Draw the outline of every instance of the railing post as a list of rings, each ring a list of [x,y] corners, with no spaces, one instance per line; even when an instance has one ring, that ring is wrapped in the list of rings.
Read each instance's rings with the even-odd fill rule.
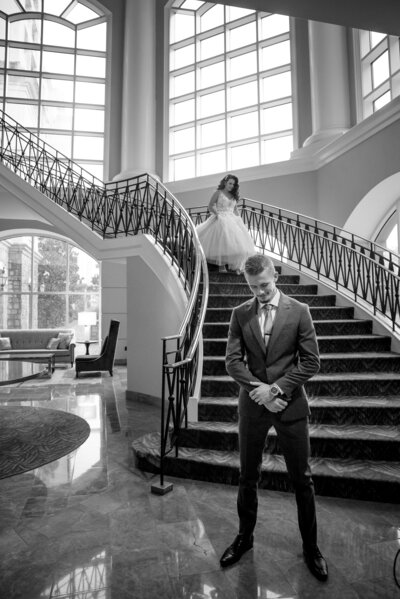
[[[168,368],[168,360],[166,350],[167,339],[163,339],[162,349],[163,347],[162,362],[162,382],[161,405],[161,431],[160,454],[160,475],[159,482],[151,484],[151,493],[159,495],[164,495],[173,490],[173,484],[171,483],[164,484],[164,469],[165,447],[165,434],[166,436],[165,427],[165,375],[166,377],[165,369]]]

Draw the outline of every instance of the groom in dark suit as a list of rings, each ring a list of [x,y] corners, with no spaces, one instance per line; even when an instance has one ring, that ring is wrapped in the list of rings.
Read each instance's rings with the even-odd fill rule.
[[[244,553],[253,547],[253,532],[256,524],[258,500],[257,491],[264,445],[269,428],[274,425],[290,478],[295,490],[299,526],[303,544],[304,558],[312,574],[322,582],[328,578],[327,564],[320,552],[317,543],[317,528],[314,489],[309,463],[310,448],[308,426],[309,407],[303,384],[319,371],[319,354],[315,331],[308,306],[285,295],[277,289],[276,282],[278,277],[271,259],[259,253],[246,259],[244,270],[246,280],[255,297],[234,309],[232,313],[227,344],[226,363],[227,372],[240,385],[239,402],[239,429],[240,475],[237,505],[239,518],[239,533],[232,544],[226,549],[220,561],[222,568],[231,565],[238,561]]]

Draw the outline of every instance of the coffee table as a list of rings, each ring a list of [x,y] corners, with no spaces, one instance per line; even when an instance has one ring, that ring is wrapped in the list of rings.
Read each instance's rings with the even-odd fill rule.
[[[16,362],[22,362],[36,364],[40,365],[47,364],[47,371],[50,377],[54,371],[55,367],[55,353],[47,351],[34,352],[27,350],[18,350],[11,353],[3,352],[0,353],[0,361]],[[36,373],[35,376],[38,376],[39,373]],[[40,372],[43,372],[43,368],[42,370]]]
[[[8,360],[1,356],[0,359],[0,386],[8,385],[39,377],[48,373],[48,369],[43,363],[31,362],[13,358],[12,360]]]

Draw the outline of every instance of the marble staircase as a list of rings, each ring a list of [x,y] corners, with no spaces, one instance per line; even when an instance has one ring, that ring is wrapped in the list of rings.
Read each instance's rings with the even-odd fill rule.
[[[400,355],[392,352],[390,336],[374,334],[372,320],[354,318],[354,308],[336,305],[336,294],[320,294],[316,284],[303,284],[298,275],[281,274],[277,286],[286,293],[309,305],[316,329],[321,356],[321,370],[306,386],[311,408],[310,424],[311,460],[316,493],[327,495],[396,503],[400,500]],[[173,453],[166,458],[166,472],[171,475],[234,484],[238,482],[237,385],[225,372],[224,357],[231,308],[251,297],[243,276],[210,272],[210,292],[206,321],[203,328],[204,360],[198,423],[192,423],[182,432],[178,457]],[[290,490],[284,463],[273,428],[266,443],[260,487],[279,490]],[[154,433],[136,441],[133,447],[138,465],[145,470],[157,471],[159,444],[159,434]]]

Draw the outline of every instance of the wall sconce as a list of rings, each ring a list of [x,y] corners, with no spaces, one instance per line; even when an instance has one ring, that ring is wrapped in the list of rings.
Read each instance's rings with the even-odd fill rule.
[[[8,279],[7,275],[6,274],[6,269],[4,265],[1,267],[0,268],[0,290],[3,291]]]
[[[78,325],[82,326],[83,325],[84,326],[84,330],[85,340],[90,340],[90,326],[95,325],[96,323],[96,312],[83,311],[78,313]]]

